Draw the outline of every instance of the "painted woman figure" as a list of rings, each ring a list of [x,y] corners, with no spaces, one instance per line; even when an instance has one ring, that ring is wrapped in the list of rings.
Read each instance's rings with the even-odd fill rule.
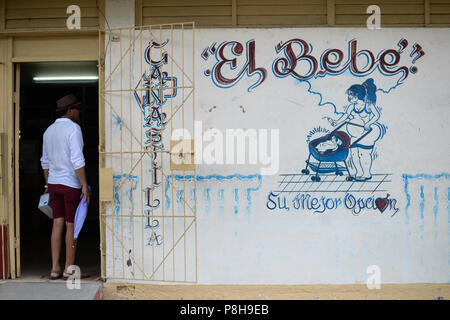
[[[371,179],[372,154],[375,143],[381,136],[382,131],[379,123],[377,122],[380,117],[380,113],[376,106],[376,87],[372,78],[370,78],[361,85],[357,84],[352,85],[347,91],[349,104],[344,115],[343,115],[336,121],[330,118],[328,120],[332,126],[339,126],[346,122],[361,125],[358,126],[347,124],[346,128],[353,144],[356,141],[362,136],[367,133],[362,139],[358,141],[350,151],[350,155],[347,161],[347,165],[349,172],[348,180],[365,181]]]

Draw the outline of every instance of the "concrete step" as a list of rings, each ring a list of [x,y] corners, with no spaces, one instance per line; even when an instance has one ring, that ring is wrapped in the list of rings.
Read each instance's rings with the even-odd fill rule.
[[[85,282],[81,281],[79,290],[78,288],[69,289],[65,281],[30,282],[21,282],[13,280],[7,280],[9,281],[0,282],[0,300],[102,300],[103,298],[102,288],[103,284],[101,281],[93,281]]]

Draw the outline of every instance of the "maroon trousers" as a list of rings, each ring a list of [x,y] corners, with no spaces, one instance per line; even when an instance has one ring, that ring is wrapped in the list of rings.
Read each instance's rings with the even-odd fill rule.
[[[59,184],[48,184],[48,190],[52,207],[54,219],[64,217],[66,222],[73,223],[74,221],[76,210],[80,202],[81,191],[82,190]]]

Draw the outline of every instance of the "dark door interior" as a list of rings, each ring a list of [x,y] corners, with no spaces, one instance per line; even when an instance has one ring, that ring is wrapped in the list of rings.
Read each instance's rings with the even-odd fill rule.
[[[75,94],[82,103],[81,120],[79,124],[83,132],[84,146],[84,152],[88,182],[92,190],[92,196],[87,218],[79,237],[76,258],[76,263],[81,269],[82,273],[87,273],[91,275],[90,279],[98,278],[100,270],[98,199],[98,81],[90,77],[87,81],[85,76],[97,76],[97,62],[48,62],[44,63],[21,63],[19,164],[21,248],[21,263],[22,277],[40,278],[45,279],[49,274],[51,266],[51,254],[50,239],[53,221],[38,209],[39,197],[43,193],[45,182],[40,163],[40,158],[42,154],[42,139],[44,131],[55,121],[56,100],[69,93]],[[63,242],[61,254],[61,266],[64,267],[65,251]]]

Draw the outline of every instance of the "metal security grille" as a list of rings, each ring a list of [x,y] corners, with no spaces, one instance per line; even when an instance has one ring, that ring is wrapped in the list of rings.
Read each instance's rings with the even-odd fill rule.
[[[194,22],[160,25],[111,29],[100,31],[100,39],[105,41],[105,50],[100,49],[100,56],[105,58],[100,62],[100,168],[112,168],[113,198],[110,202],[102,201],[100,207],[102,262],[102,278],[117,279],[197,283],[197,225],[195,179],[174,180],[174,175],[196,176],[195,166],[192,170],[171,170],[170,153],[171,140],[175,131],[182,132],[175,140],[192,140],[195,119],[194,74]]]

